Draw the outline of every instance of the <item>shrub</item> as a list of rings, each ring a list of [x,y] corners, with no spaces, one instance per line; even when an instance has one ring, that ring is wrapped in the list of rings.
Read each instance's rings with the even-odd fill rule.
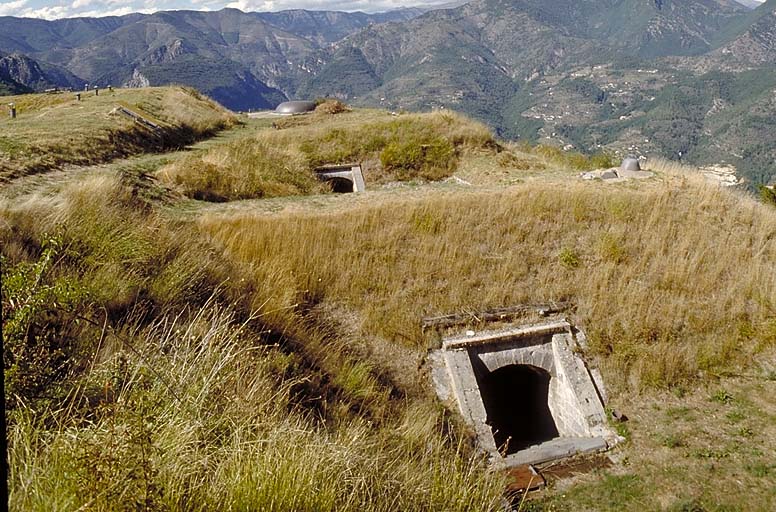
[[[342,113],[350,111],[347,105],[341,101],[337,99],[327,99],[322,102],[318,104],[315,110],[316,113],[333,115]]]
[[[589,158],[589,163],[590,167],[594,169],[609,168],[617,166],[614,156],[608,153],[602,152],[593,154]]]
[[[759,185],[758,188],[759,194],[761,199],[764,203],[769,204],[776,207],[776,189],[767,187],[763,185]]]
[[[563,248],[560,252],[558,256],[560,263],[564,266],[568,268],[576,268],[580,266],[581,261],[579,255],[572,249],[567,248]]]
[[[400,180],[410,179],[416,176],[431,180],[437,180],[449,175],[455,167],[457,161],[453,145],[444,138],[436,138],[424,143],[420,141],[392,142],[380,153],[380,160],[385,170],[396,174]]]
[[[55,395],[54,385],[68,375],[76,361],[80,334],[79,317],[88,308],[89,294],[76,280],[69,276],[56,277],[56,265],[65,255],[60,238],[47,238],[43,243],[43,252],[37,260],[10,265],[5,257],[0,257],[2,269],[2,306],[6,396],[11,397],[10,406],[15,407],[17,398]]]

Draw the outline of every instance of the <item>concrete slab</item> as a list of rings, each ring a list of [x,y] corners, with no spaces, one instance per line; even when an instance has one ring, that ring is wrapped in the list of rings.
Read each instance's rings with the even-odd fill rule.
[[[594,438],[558,438],[507,456],[504,460],[507,467],[518,466],[528,464],[538,464],[544,462],[570,457],[574,455],[595,452],[607,449],[608,446],[606,440],[602,437]]]
[[[319,179],[324,181],[331,180],[338,178],[344,179],[352,183],[352,192],[356,193],[360,193],[366,190],[362,169],[360,164],[346,164],[342,165],[329,165],[317,168],[315,171]]]

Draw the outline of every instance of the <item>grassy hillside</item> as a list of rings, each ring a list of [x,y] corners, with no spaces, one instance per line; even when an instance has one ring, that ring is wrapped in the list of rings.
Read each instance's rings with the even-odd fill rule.
[[[3,247],[3,303],[7,394],[10,399],[11,506],[15,510],[131,510],[142,509],[380,510],[413,509],[488,510],[495,508],[501,488],[500,477],[486,473],[480,459],[472,458],[468,440],[438,435],[452,428],[451,420],[424,395],[401,398],[379,379],[379,371],[361,362],[343,343],[332,343],[331,332],[305,321],[277,336],[282,326],[265,321],[264,298],[249,275],[220,258],[190,227],[167,222],[147,207],[132,184],[99,177],[67,188],[54,199],[36,198],[0,205]],[[315,348],[327,345],[326,355]],[[289,321],[299,313],[289,310]]]
[[[525,184],[504,192],[480,192],[449,194],[418,201],[388,201],[329,214],[212,216],[201,219],[201,227],[239,261],[251,264],[260,282],[271,283],[269,309],[281,311],[306,297],[343,304],[361,319],[362,334],[376,333],[388,340],[417,349],[429,343],[421,336],[419,318],[452,311],[481,310],[507,304],[570,300],[578,305],[577,320],[588,330],[596,356],[600,356],[610,382],[636,390],[652,386],[672,387],[693,380],[700,371],[716,374],[735,365],[746,366],[752,353],[776,343],[776,325],[772,316],[776,303],[776,246],[770,238],[776,229],[776,215],[758,203],[730,195],[715,188],[667,178],[666,183],[635,190],[627,186],[614,192],[585,184]]]
[[[578,169],[610,164],[552,148],[500,143],[480,125],[454,114],[402,115],[357,111],[286,119],[275,129],[250,123],[208,146],[169,155],[159,181],[129,165],[69,181],[54,192],[30,190],[6,200],[0,188],[0,241],[6,397],[8,402],[11,508],[15,510],[503,510],[504,474],[488,470],[467,428],[436,399],[428,381],[427,350],[439,342],[420,331],[421,316],[548,300],[571,300],[576,306],[572,319],[586,330],[591,342],[585,357],[604,372],[613,405],[632,418],[616,427],[629,441],[617,450],[611,467],[559,483],[526,505],[527,510],[769,510],[774,503],[776,416],[776,209],[737,192],[708,185],[687,169],[653,162],[654,179],[619,183],[577,180]],[[375,162],[366,194],[303,196],[318,191],[305,173],[317,164],[354,159]],[[393,167],[420,142],[446,141],[453,150],[417,168]],[[202,196],[233,200],[225,205],[180,199],[167,188],[178,185],[194,197],[192,182]],[[431,181],[454,173],[458,182],[441,184]]]
[[[84,165],[104,162],[118,157],[153,151],[161,151],[182,146],[236,123],[233,115],[218,105],[190,89],[172,87],[168,88],[126,89],[103,90],[98,97],[92,92],[82,93],[82,101],[76,101],[74,94],[35,94],[0,97],[0,104],[16,103],[18,117],[14,121],[7,116],[0,117],[0,180],[56,169],[66,165]],[[151,129],[116,111],[117,107],[124,107],[159,126],[158,130]]]
[[[363,162],[367,179],[374,184],[389,180],[406,180],[419,179],[436,180],[449,176],[457,167],[459,159],[465,151],[495,151],[495,139],[485,126],[453,113],[442,113],[391,116],[387,112],[362,110],[333,115],[321,112],[301,118],[279,118],[274,124],[279,130],[262,132],[253,137],[245,137],[226,145],[218,146],[207,152],[181,159],[162,169],[158,174],[162,181],[179,187],[191,198],[219,201],[251,198],[302,195],[322,191],[312,172],[317,167],[327,164]]]

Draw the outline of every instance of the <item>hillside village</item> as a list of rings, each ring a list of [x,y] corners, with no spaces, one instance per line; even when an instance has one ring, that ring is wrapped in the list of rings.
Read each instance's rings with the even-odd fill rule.
[[[157,11],[94,17],[100,4],[59,6],[84,16],[32,19],[33,3],[0,17],[0,268],[7,493],[10,511],[397,511],[776,511],[776,0],[477,0],[425,3],[383,12],[312,11],[244,12],[238,9]]]

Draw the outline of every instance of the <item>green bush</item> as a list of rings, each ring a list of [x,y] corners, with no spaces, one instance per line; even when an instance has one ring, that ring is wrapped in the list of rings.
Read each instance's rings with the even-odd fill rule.
[[[400,180],[411,179],[415,177],[420,177],[431,180],[437,180],[449,175],[455,167],[457,161],[453,145],[444,138],[436,138],[425,143],[418,141],[391,142],[380,154],[380,158],[383,168],[387,171],[395,173]]]
[[[89,293],[70,276],[56,276],[56,265],[66,255],[60,238],[47,238],[43,244],[43,252],[37,260],[10,265],[5,257],[0,256],[2,268],[2,301],[4,354],[6,395],[9,399],[9,406],[13,409],[17,398],[51,396],[55,394],[54,384],[67,376],[73,367],[81,336],[80,317],[89,306]]]
[[[558,256],[560,262],[564,267],[569,268],[576,268],[580,266],[581,262],[580,258],[576,251],[572,249],[567,248],[563,248],[560,252]]]
[[[589,161],[590,167],[594,169],[609,168],[617,166],[616,160],[611,154],[603,152],[593,154],[589,157]]]
[[[763,185],[759,185],[758,188],[759,194],[761,199],[764,203],[769,204],[776,207],[776,189],[770,188]]]

